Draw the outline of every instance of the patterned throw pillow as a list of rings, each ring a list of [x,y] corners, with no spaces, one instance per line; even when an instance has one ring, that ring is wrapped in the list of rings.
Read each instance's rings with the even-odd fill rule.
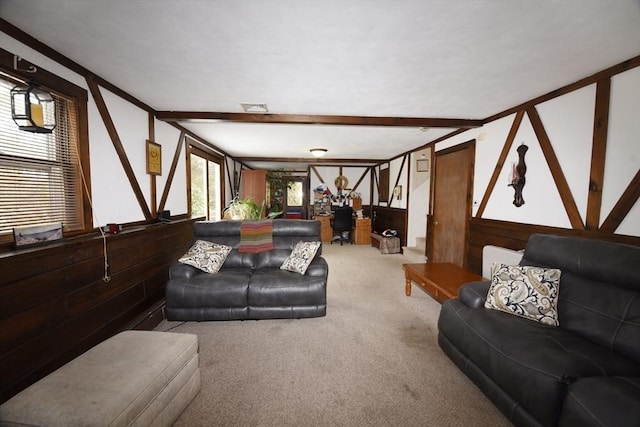
[[[304,275],[308,267],[312,261],[321,243],[320,241],[307,242],[299,241],[294,248],[292,252],[280,267],[281,269],[298,273]]]
[[[492,275],[491,284],[485,304],[486,308],[495,309],[553,326],[559,326],[557,308],[559,292],[559,284],[561,273],[560,269],[551,269],[527,266],[511,266],[495,262],[492,267]]]
[[[178,261],[182,263],[190,265],[208,273],[217,273],[222,266],[232,248],[232,247],[201,240],[197,240],[191,247]]]

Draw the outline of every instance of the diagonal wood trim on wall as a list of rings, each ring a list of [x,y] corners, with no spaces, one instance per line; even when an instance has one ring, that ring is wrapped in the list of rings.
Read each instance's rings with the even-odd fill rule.
[[[633,207],[640,197],[640,168],[630,183],[625,190],[622,195],[605,220],[600,228],[600,231],[608,233],[614,233]]]
[[[150,202],[151,216],[156,219],[157,216],[157,180],[155,174],[149,174],[150,184]],[[153,113],[148,113],[148,140],[155,143],[155,122]]]
[[[475,218],[481,218],[494,188],[505,161],[522,121],[525,111],[528,115],[563,204],[573,230],[588,230],[606,233],[614,233],[640,197],[640,170],[635,176],[614,207],[605,221],[600,225],[600,220],[602,205],[602,192],[604,180],[608,130],[608,121],[611,91],[611,79],[608,75],[597,82],[593,128],[593,134],[589,188],[586,217],[586,226],[583,221],[570,188],[540,117],[534,105],[530,105],[524,110],[517,110],[515,118],[484,194]]]
[[[600,223],[600,219],[602,204],[602,192],[604,180],[605,165],[608,130],[608,122],[610,99],[611,79],[607,78],[598,82],[596,86],[595,111],[594,115],[593,138],[591,158],[591,165],[586,216],[586,230],[598,230]]]
[[[103,97],[98,86],[90,75],[86,80],[89,88],[115,149],[141,209],[144,215],[146,220],[151,220],[152,216],[140,187],[127,156]]]
[[[321,184],[325,184],[325,182],[322,177],[317,170],[315,166],[310,166],[310,168],[314,173],[318,179],[321,183]]]
[[[361,176],[354,186],[352,187],[352,191],[356,191],[356,190],[366,176],[371,170],[373,168],[369,167],[366,167],[364,172],[363,172]]]
[[[236,188],[236,184],[235,179],[232,179],[231,173],[232,173],[231,169],[228,164],[229,160],[231,160],[230,157],[225,157],[224,162],[225,169],[227,174],[227,178],[230,186],[231,192],[233,194],[235,194]],[[234,166],[234,171],[232,172],[235,172],[235,168]],[[226,187],[225,189],[225,195],[226,193]]]
[[[370,192],[373,203],[373,195],[377,193],[379,199],[380,190],[380,188],[378,180],[378,175],[377,171],[379,170],[379,166],[376,168],[372,168],[371,190]],[[381,200],[379,200],[378,201],[378,205],[380,201]],[[375,193],[374,192],[375,189]]]
[[[505,161],[510,150],[524,116],[524,111],[518,111],[515,117],[504,145],[495,167],[492,175],[484,194],[480,205],[475,217],[482,217],[490,196],[494,189],[498,179],[499,174],[503,167]]]
[[[404,169],[408,155],[404,155],[402,162],[397,174],[394,186],[393,185],[394,190],[398,185],[401,177],[402,172]],[[389,200],[388,205],[390,208],[392,202],[395,197],[394,191],[392,191]]]
[[[552,175],[570,222],[574,229],[584,230],[585,227],[567,181],[543,124],[535,107],[531,106],[526,110],[529,117],[533,128]]]
[[[167,177],[159,205],[158,206],[158,211],[163,211],[165,206],[175,173],[180,158],[180,154],[185,141],[185,133],[183,130],[180,134],[174,155],[169,173]]]

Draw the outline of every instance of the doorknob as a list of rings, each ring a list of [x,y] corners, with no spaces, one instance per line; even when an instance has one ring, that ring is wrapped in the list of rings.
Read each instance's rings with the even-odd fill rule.
[[[438,221],[434,221],[433,224],[435,226],[436,226],[440,223]]]

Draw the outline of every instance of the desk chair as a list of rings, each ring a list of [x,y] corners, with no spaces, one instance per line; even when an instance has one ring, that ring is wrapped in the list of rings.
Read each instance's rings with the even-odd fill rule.
[[[334,216],[331,222],[333,232],[332,237],[331,244],[335,241],[340,241],[340,245],[342,245],[344,241],[348,241],[353,244],[352,234],[353,236],[353,209],[348,206],[336,208]]]

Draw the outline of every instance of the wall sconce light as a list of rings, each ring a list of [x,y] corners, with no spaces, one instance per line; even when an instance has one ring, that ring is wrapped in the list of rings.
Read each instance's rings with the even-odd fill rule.
[[[313,148],[309,150],[313,156],[317,158],[322,157],[326,154],[328,150],[323,148]]]
[[[55,101],[49,92],[41,89],[36,84],[31,84],[28,86],[16,86],[11,91],[11,102],[12,118],[21,130],[37,133],[51,133],[56,126],[55,119]]]

